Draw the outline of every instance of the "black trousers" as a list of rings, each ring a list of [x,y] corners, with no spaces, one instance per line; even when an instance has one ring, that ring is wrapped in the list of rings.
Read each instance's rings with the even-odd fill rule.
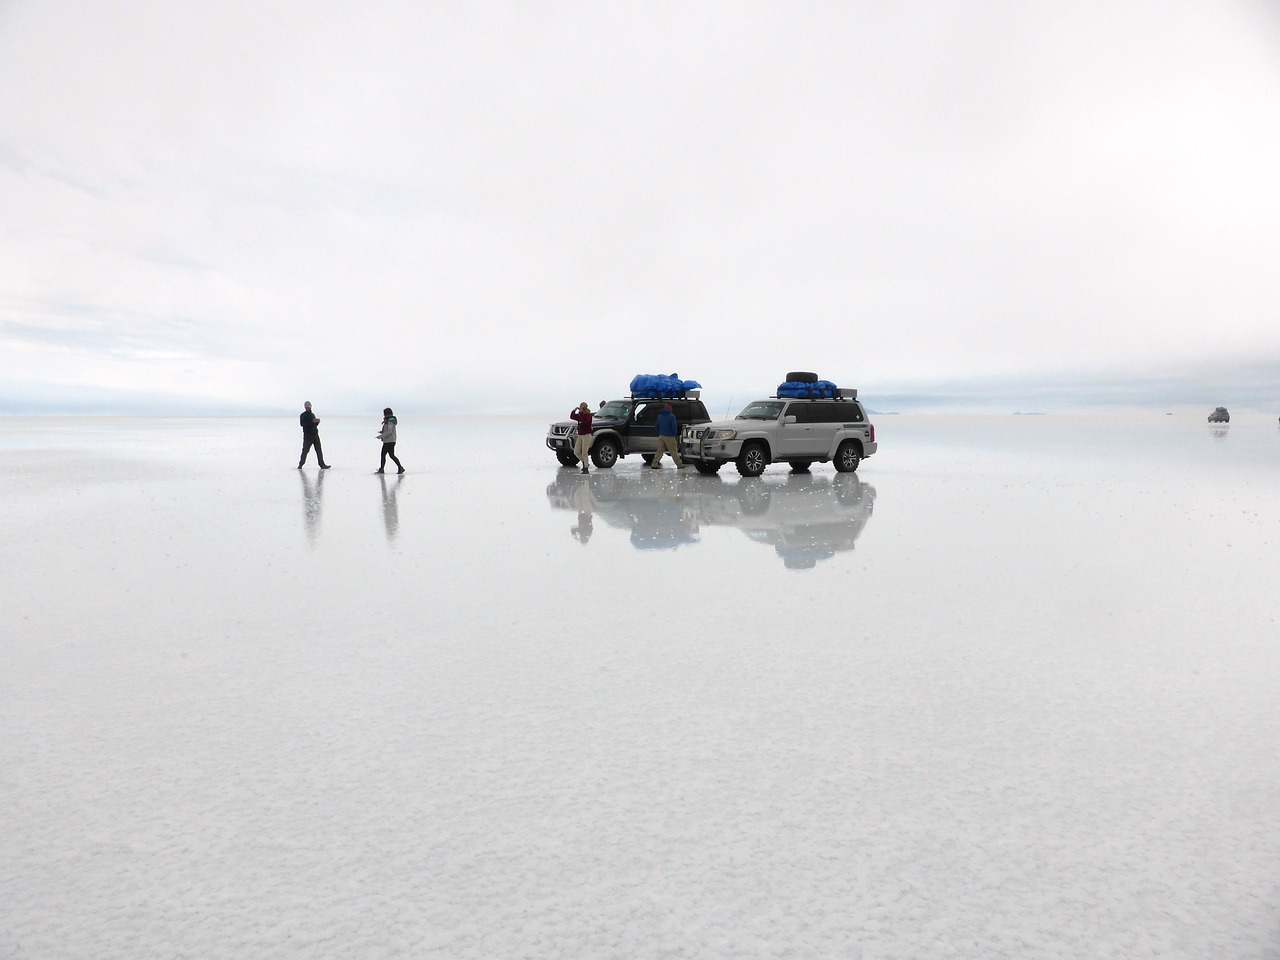
[[[312,447],[315,449],[318,463],[324,465],[324,461],[321,443],[318,435],[313,436],[304,434],[303,446],[299,462],[299,467],[304,464]]]
[[[388,443],[384,442],[382,446],[380,466],[380,470],[384,469],[386,461],[389,456],[399,469],[403,470],[403,466],[395,455],[395,448],[396,444],[394,442]]]

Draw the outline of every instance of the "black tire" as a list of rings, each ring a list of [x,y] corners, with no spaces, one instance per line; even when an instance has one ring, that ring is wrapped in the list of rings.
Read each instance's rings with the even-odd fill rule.
[[[651,466],[654,456],[653,454],[641,454],[641,459],[646,466]]]
[[[606,437],[595,442],[590,452],[590,457],[593,463],[597,468],[604,469],[612,468],[616,463],[620,455],[620,451],[616,441],[610,438]]]
[[[566,450],[556,450],[555,455],[560,464],[567,467],[576,466],[579,462],[577,457],[572,453]]]
[[[792,472],[797,473],[806,473],[810,471],[812,461],[793,461],[790,465]]]
[[[842,473],[851,473],[857,470],[861,460],[861,448],[855,441],[847,440],[838,448],[833,462],[836,470]]]
[[[798,372],[788,372],[786,376],[786,382],[795,382],[812,383],[816,382],[820,379],[815,372],[800,371]]]
[[[694,467],[700,475],[707,476],[717,476],[718,472],[723,464],[720,462],[705,462],[699,461],[694,463]]]
[[[748,477],[757,477],[761,475],[769,463],[768,451],[764,444],[756,442],[745,445],[736,461],[736,467],[741,476]]]

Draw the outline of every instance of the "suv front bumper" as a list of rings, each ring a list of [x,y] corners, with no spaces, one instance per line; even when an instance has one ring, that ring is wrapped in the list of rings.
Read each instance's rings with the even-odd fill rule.
[[[693,460],[707,462],[726,462],[736,459],[741,451],[743,441],[735,438],[726,440],[713,439],[709,440],[698,435],[701,431],[685,429],[679,440],[678,447],[682,460]]]
[[[547,448],[554,452],[566,452],[572,454],[577,436],[576,431],[572,431],[566,434],[548,433],[545,438],[545,444]]]

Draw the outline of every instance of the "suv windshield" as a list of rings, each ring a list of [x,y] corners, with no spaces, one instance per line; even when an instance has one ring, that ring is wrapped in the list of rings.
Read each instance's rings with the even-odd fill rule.
[[[595,418],[624,420],[627,418],[630,408],[630,403],[626,401],[608,401],[594,414]]]
[[[778,401],[758,401],[750,404],[739,414],[736,419],[776,420],[780,414],[784,404]]]

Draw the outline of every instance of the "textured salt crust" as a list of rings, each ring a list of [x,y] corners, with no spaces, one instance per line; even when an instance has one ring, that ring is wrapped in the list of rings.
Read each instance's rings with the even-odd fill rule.
[[[542,422],[403,422],[400,452],[410,474],[376,478],[376,422],[325,419],[329,474],[293,471],[296,425],[266,421],[0,422],[1,541],[7,545],[0,695],[0,958],[275,957],[1087,957],[1270,958],[1280,953],[1280,798],[1276,551],[1280,547],[1279,440],[1273,423],[1238,418],[1224,436],[1189,418],[880,418],[881,453],[862,466],[856,499],[844,501],[829,465],[797,480],[775,467],[759,482],[767,508],[736,479],[644,473],[629,459],[610,477],[564,475],[541,445]],[[594,522],[587,544],[573,534],[586,511]]]

